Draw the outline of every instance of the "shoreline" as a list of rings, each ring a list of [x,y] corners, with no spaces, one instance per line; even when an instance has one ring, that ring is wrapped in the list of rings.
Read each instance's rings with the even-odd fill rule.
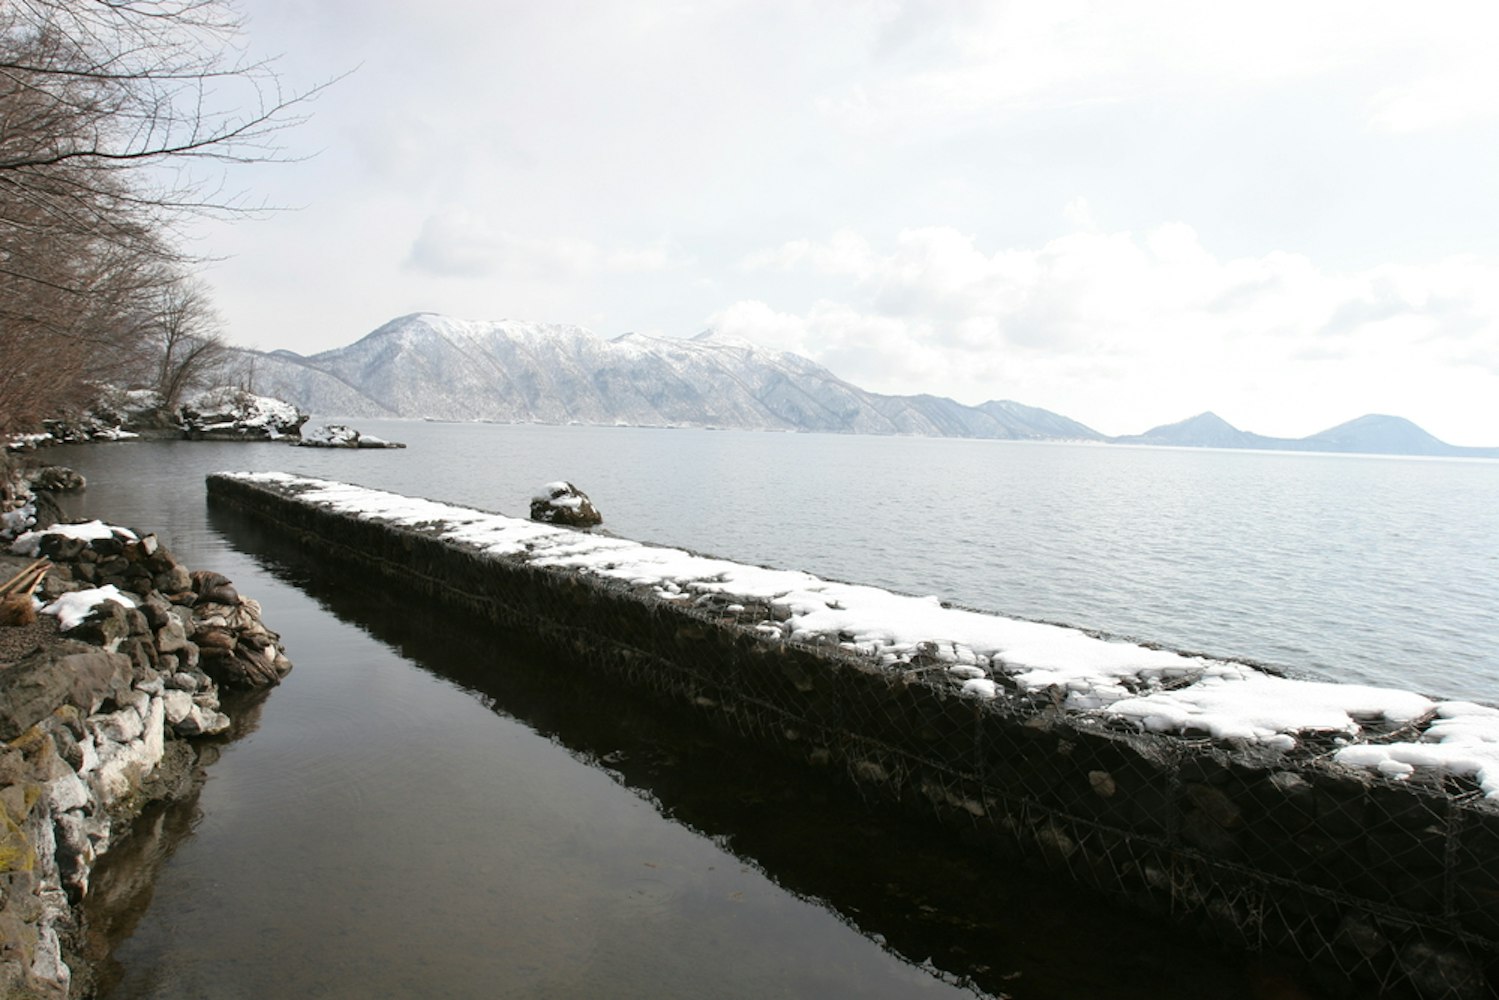
[[[47,605],[33,623],[0,627],[0,888],[0,995],[27,1000],[93,996],[95,974],[86,913],[93,868],[130,834],[132,823],[148,806],[190,797],[201,782],[206,750],[232,727],[220,701],[234,689],[264,691],[292,667],[279,648],[279,637],[260,624],[261,608],[217,574],[190,571],[151,536],[93,521],[83,525],[56,525],[22,534],[0,564],[0,576],[46,563],[39,593]]]

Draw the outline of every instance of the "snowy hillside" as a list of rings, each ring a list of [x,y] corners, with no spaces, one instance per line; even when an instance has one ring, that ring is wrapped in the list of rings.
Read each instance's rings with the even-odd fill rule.
[[[658,425],[997,438],[1100,438],[1094,431],[1047,411],[1005,402],[969,408],[946,398],[880,396],[857,388],[806,358],[706,332],[689,340],[629,334],[606,340],[581,327],[512,321],[466,321],[423,312],[395,319],[351,345],[305,358],[284,350],[268,354],[247,351],[257,391],[277,396],[319,415],[358,417],[391,416],[520,422]]]

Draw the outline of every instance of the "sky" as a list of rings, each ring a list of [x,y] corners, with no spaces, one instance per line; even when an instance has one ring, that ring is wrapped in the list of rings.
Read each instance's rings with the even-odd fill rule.
[[[290,162],[236,167],[225,183],[284,209],[254,220],[193,223],[193,249],[216,260],[206,272],[233,343],[309,354],[351,343],[390,319],[413,312],[584,325],[605,338],[628,332],[687,338],[708,329],[809,357],[866,390],[946,395],[968,404],[1004,398],[1057,411],[1109,434],[1134,433],[1211,409],[1241,429],[1301,437],[1369,412],[1400,414],[1453,444],[1499,445],[1499,59],[1499,5],[1486,2],[1122,2],[913,0],[620,2],[473,0],[242,0],[249,50],[278,56],[281,81],[295,91],[339,77],[280,138]]]

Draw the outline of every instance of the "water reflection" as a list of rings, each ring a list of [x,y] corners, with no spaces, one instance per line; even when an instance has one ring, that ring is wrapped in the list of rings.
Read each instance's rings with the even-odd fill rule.
[[[216,737],[193,742],[195,757],[189,777],[171,797],[149,803],[124,836],[118,838],[93,871],[85,907],[79,952],[92,964],[99,995],[106,996],[123,980],[125,969],[112,953],[116,943],[128,939],[150,909],[158,879],[179,846],[191,837],[204,816],[200,802],[208,770],[218,761],[222,747],[250,736],[258,729],[266,692],[225,693],[221,704],[233,722],[228,730]],[[156,984],[148,971],[146,985],[154,990]]]
[[[1030,998],[1249,998],[1291,986],[1273,968],[1249,959],[1215,953],[1172,929],[1035,873],[1018,871],[975,855],[949,833],[866,804],[854,795],[778,758],[708,732],[692,719],[637,700],[634,694],[529,645],[524,636],[496,634],[428,608],[415,609],[385,587],[375,589],[314,564],[281,538],[231,512],[210,510],[209,524],[239,552],[415,665],[460,688],[500,715],[520,722],[648,802],[655,811],[696,832],[793,895],[812,902],[908,965],[967,992]],[[615,888],[612,921],[650,923],[658,912],[705,906],[686,860],[663,854],[648,861]],[[536,961],[590,962],[587,947],[576,955],[536,954]],[[192,824],[177,822],[163,836],[190,834]],[[701,953],[688,959],[712,965],[722,956]],[[757,942],[723,941],[722,947],[755,949]],[[712,906],[735,903],[733,888]]]

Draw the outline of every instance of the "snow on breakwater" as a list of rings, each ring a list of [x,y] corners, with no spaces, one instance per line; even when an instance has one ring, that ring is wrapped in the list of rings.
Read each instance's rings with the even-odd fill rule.
[[[792,758],[871,797],[939,822],[985,857],[1042,864],[1059,875],[1172,917],[1231,946],[1288,953],[1347,976],[1357,995],[1385,995],[1396,983],[1410,983],[1420,997],[1478,998],[1499,980],[1499,805],[1472,782],[1488,780],[1479,706],[1438,702],[1404,691],[1294,681],[1239,663],[1102,638],[1074,629],[989,615],[915,597],[336,483],[281,474],[211,475],[209,502],[270,530],[274,547],[316,558],[338,580],[377,582],[439,612],[501,629],[502,642],[534,642],[557,655],[567,677],[620,685],[616,690]]]
[[[1489,798],[1499,798],[1499,709],[1462,702],[1440,702],[1403,690],[1307,681],[1272,675],[1250,664],[1191,655],[1101,638],[1079,630],[946,606],[936,598],[904,595],[872,587],[825,580],[803,572],[759,567],[600,534],[590,534],[453,505],[324,480],[274,473],[226,474],[227,478],[278,487],[331,512],[423,530],[435,537],[543,569],[568,570],[647,589],[662,601],[692,605],[711,599],[720,608],[763,611],[754,627],[765,639],[829,645],[891,669],[945,676],[965,696],[988,701],[1008,694],[1049,695],[1068,711],[1156,732],[1243,742],[1277,751],[1295,751],[1310,736],[1337,741],[1334,760],[1400,780],[1424,770],[1472,779]]]

